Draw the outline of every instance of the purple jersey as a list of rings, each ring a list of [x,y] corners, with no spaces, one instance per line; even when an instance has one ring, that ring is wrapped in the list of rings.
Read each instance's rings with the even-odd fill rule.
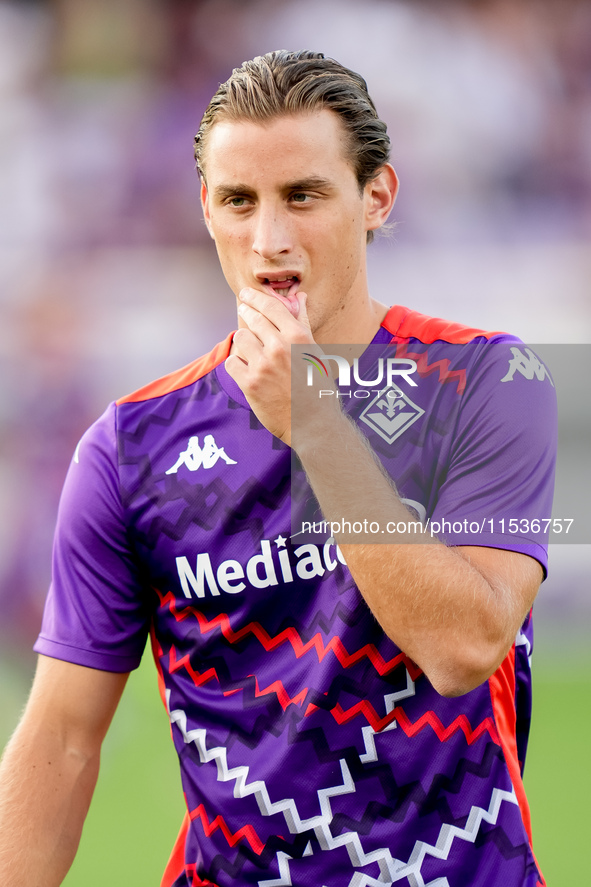
[[[62,496],[54,553],[54,577],[36,650],[46,655],[105,670],[126,671],[138,666],[149,630],[181,768],[188,813],[162,882],[167,887],[240,884],[358,887],[396,883],[437,887],[534,887],[543,882],[532,853],[528,808],[521,779],[529,726],[531,621],[528,617],[504,663],[486,683],[460,698],[441,698],[415,664],[382,632],[361,596],[332,537],[303,541],[290,528],[293,489],[301,495],[302,479],[291,475],[291,450],[261,425],[224,366],[231,337],[205,358],[110,406],[77,447]],[[556,414],[554,386],[544,366],[519,340],[465,328],[397,307],[390,310],[371,346],[414,362],[416,386],[392,385],[393,399],[383,387],[364,399],[341,393],[347,410],[367,436],[407,504],[452,544],[488,545],[527,553],[546,567],[545,538],[535,522],[551,516]]]

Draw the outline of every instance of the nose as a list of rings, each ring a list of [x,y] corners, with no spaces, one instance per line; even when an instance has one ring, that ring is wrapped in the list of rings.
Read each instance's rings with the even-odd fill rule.
[[[252,248],[255,253],[265,260],[270,260],[282,254],[289,253],[293,247],[291,228],[288,220],[280,207],[274,204],[269,206],[259,205],[256,215]]]

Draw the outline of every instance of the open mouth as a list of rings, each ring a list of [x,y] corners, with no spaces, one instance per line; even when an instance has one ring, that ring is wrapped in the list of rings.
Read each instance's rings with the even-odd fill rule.
[[[279,299],[288,309],[293,316],[297,316],[299,312],[299,303],[296,296],[300,286],[300,278],[296,275],[289,275],[289,276],[269,278],[262,278],[262,283],[265,290]]]
[[[268,278],[264,278],[264,285],[271,288],[275,294],[287,297],[296,292],[299,284],[299,278],[295,275],[272,279]]]

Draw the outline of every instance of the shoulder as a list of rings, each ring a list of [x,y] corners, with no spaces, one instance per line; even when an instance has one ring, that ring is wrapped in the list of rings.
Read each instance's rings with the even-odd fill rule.
[[[489,383],[519,380],[547,381],[547,388],[554,390],[554,383],[548,366],[517,336],[502,331],[489,331],[441,318],[432,317],[401,306],[393,306],[382,322],[382,327],[391,336],[390,343],[397,346],[397,355],[417,359],[419,372],[426,369],[431,373],[436,365],[442,373],[442,362],[449,369],[452,365],[465,376],[461,389],[465,389],[467,379],[482,386],[483,378],[488,378]]]
[[[436,342],[446,342],[452,344],[467,344],[476,340],[489,340],[501,338],[519,341],[513,337],[499,331],[487,331],[445,319],[429,316],[402,306],[392,306],[381,325],[393,336],[393,342],[415,339],[425,344],[432,344]]]
[[[169,424],[168,420],[178,411],[176,405],[170,405],[166,396],[180,393],[212,372],[228,355],[233,333],[216,346],[212,351],[180,369],[152,382],[145,386],[109,404],[105,411],[86,431],[75,449],[69,474],[84,475],[98,471],[103,477],[107,475],[112,478],[114,486],[118,485],[119,460],[121,455],[122,439],[139,434],[143,438],[146,424],[153,420],[158,427]]]
[[[207,354],[201,357],[182,368],[164,376],[123,397],[116,401],[116,406],[133,403],[141,403],[159,398],[163,396],[183,389],[191,385],[208,374],[226,359],[229,355],[233,332],[228,335],[224,341],[218,344]]]

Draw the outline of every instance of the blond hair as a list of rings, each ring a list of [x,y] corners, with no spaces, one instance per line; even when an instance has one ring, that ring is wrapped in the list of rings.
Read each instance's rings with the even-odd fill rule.
[[[194,142],[195,159],[201,176],[205,179],[204,162],[204,150],[209,132],[219,119],[263,122],[282,115],[309,112],[324,108],[334,111],[341,118],[346,138],[346,148],[361,191],[389,160],[390,143],[385,124],[379,117],[364,80],[361,76],[320,53],[304,50],[295,52],[278,50],[245,62],[233,71],[231,77],[219,87],[206,109]]]

